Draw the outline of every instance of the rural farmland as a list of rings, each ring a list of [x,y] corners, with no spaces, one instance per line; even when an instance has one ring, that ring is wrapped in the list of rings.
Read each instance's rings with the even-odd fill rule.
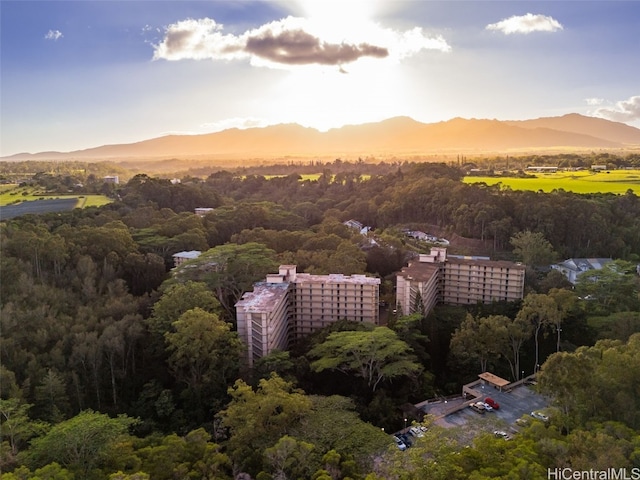
[[[84,208],[104,205],[112,201],[104,195],[65,195],[49,194],[39,191],[32,187],[21,187],[14,185],[3,185],[0,191],[0,220],[5,220],[27,214],[39,214],[62,211],[71,210],[75,208]]]
[[[500,184],[502,188],[509,188],[513,190],[524,190],[550,192],[557,190],[562,190],[579,194],[604,193],[623,194],[630,190],[637,194],[640,193],[640,170],[611,170],[602,172],[580,171],[562,172],[538,174],[533,177],[524,178],[496,176],[468,176],[464,178],[464,183],[484,183],[490,186]]]

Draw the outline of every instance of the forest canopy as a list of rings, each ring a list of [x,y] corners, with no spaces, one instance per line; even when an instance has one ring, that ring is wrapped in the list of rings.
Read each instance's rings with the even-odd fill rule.
[[[4,478],[233,478],[243,471],[250,478],[467,478],[474,471],[477,478],[528,478],[556,465],[605,464],[600,452],[612,451],[623,465],[636,465],[639,406],[633,396],[637,335],[640,330],[640,286],[636,268],[640,260],[640,198],[630,190],[623,195],[522,192],[462,183],[463,164],[337,162],[314,165],[315,179],[302,178],[312,166],[286,165],[182,175],[179,183],[142,173],[107,189],[98,179],[103,170],[86,169],[84,189],[109,194],[114,201],[106,206],[15,218],[0,223],[0,416],[3,431],[0,464]],[[235,325],[234,302],[280,264],[294,264],[307,273],[364,273],[381,278],[381,307],[386,325],[374,329],[346,318],[294,344],[289,352],[274,352],[247,369]],[[532,424],[508,442],[485,435],[472,439],[429,423],[426,440],[402,457],[388,434],[404,427],[402,406],[460,392],[460,386],[485,368],[514,380],[540,365],[540,389],[552,397],[559,412],[549,425]],[[428,317],[393,312],[395,275],[414,254],[427,252],[431,245],[406,236],[404,230],[422,230],[451,240],[450,253],[524,261],[528,266],[525,298],[521,302],[436,308]],[[550,262],[571,257],[613,258],[608,268],[583,277],[574,287],[548,267]],[[30,178],[54,190],[69,183],[70,171]],[[201,250],[201,257],[174,270],[175,252]],[[363,233],[342,223],[352,218],[370,229]],[[87,438],[83,456],[70,439]],[[213,208],[203,216],[193,213],[197,207]],[[571,163],[578,159],[563,156],[554,160]]]

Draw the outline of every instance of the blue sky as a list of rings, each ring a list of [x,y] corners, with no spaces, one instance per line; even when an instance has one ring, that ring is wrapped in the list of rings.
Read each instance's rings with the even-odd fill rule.
[[[448,120],[455,117],[515,120],[576,113],[604,117],[640,128],[640,1],[581,2],[344,0],[234,1],[0,1],[0,108],[1,156],[22,152],[71,151],[106,144],[135,142],[171,133],[206,133],[232,127],[245,127],[294,122],[320,130],[403,115],[428,123]]]

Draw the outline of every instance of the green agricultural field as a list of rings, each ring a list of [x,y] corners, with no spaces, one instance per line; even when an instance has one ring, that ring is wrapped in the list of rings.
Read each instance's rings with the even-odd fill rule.
[[[566,172],[560,171],[553,173],[536,174],[535,178],[489,177],[481,177],[469,176],[464,178],[464,183],[485,183],[489,185],[501,184],[503,188],[509,188],[513,190],[525,190],[549,192],[561,189],[565,191],[582,194],[593,193],[605,193],[624,194],[630,189],[636,194],[640,194],[640,170],[610,170],[612,171],[594,172],[586,171]]]
[[[300,181],[317,181],[322,175],[322,173],[315,173],[311,174],[300,174]],[[275,174],[273,175],[264,175],[265,179],[270,180],[268,179],[285,177],[288,175],[282,174]],[[362,180],[369,180],[372,176],[368,174],[362,174],[360,176]],[[332,175],[332,180],[335,179],[336,175]]]
[[[40,189],[29,186],[21,187],[17,185],[0,185],[0,206],[14,205],[33,201],[57,199],[75,198],[78,200],[75,208],[81,208],[105,205],[113,201],[104,195],[91,195],[73,194],[67,195],[53,194],[49,194]]]

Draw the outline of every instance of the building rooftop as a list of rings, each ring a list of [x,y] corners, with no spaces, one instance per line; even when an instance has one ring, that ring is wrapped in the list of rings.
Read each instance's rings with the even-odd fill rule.
[[[559,266],[578,272],[586,271],[593,269],[601,269],[607,263],[611,262],[613,258],[571,258],[564,261],[559,264],[556,264],[556,268]]]
[[[525,266],[522,264],[504,260],[491,260],[486,257],[458,257],[449,255],[447,258],[447,262],[451,263],[460,264],[468,264],[482,266],[498,267],[507,268],[518,268],[524,270]]]
[[[364,275],[346,275],[340,274],[318,275],[306,273],[297,273],[295,284],[304,283],[342,284],[348,283],[357,284],[380,285],[380,278],[371,277]]]
[[[193,250],[191,251],[184,251],[173,254],[173,257],[176,258],[194,259],[199,257],[201,253],[201,251]]]
[[[240,300],[236,303],[236,307],[248,312],[259,312],[264,310],[281,301],[287,294],[290,284],[289,282],[278,283],[258,282],[254,284],[253,292],[245,292]]]
[[[440,269],[440,263],[430,263],[415,261],[411,261],[407,267],[403,267],[397,275],[410,280],[422,281],[426,281],[432,278],[435,273]]]

